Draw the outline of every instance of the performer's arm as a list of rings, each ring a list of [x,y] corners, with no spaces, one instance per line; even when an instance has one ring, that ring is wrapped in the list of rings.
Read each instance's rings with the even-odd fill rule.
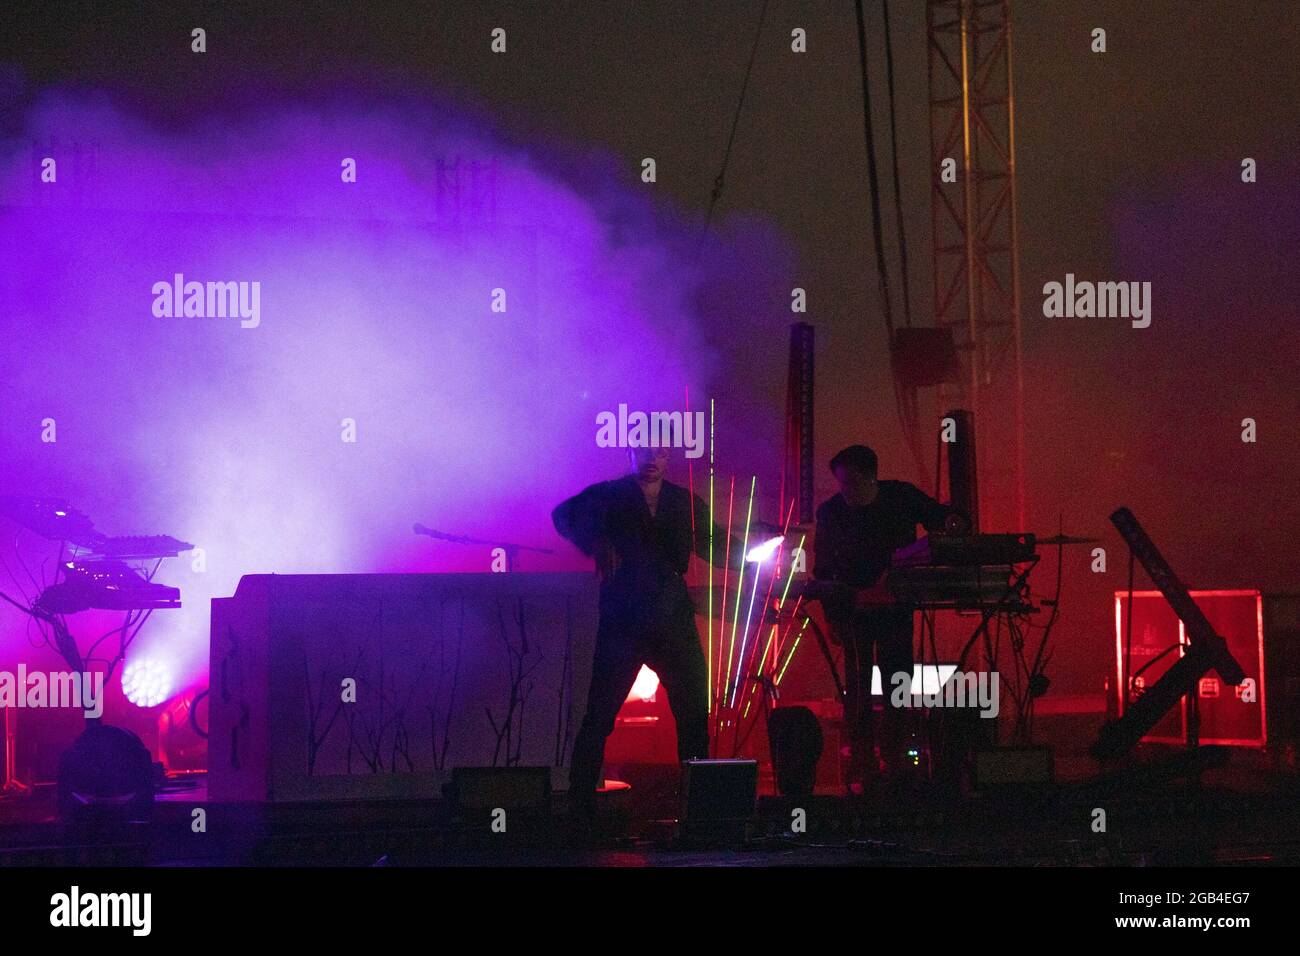
[[[908,506],[917,523],[925,527],[930,533],[956,530],[961,531],[960,525],[968,524],[956,510],[932,498],[918,488],[908,484]],[[959,527],[955,529],[950,522],[954,522]]]
[[[574,544],[581,552],[589,557],[597,558],[604,543],[604,528],[608,497],[605,483],[598,483],[591,486],[557,506],[552,513],[553,524],[559,534]]]

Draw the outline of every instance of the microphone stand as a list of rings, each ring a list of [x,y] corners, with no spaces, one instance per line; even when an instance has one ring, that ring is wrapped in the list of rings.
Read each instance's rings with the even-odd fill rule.
[[[523,551],[544,554],[554,554],[554,550],[510,542],[488,540],[438,531],[417,523],[412,527],[415,534],[462,545],[475,545],[501,549],[506,553],[507,570],[514,571],[518,554]]]

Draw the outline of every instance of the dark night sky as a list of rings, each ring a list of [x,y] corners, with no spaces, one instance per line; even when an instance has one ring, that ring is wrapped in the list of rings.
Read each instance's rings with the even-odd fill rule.
[[[1120,503],[1131,506],[1190,585],[1300,590],[1297,422],[1300,418],[1300,296],[1294,264],[1300,251],[1300,68],[1300,3],[1240,0],[1019,0],[1014,7],[1018,159],[1027,386],[1030,525],[1050,534],[1060,514],[1069,530],[1103,537],[1113,557],[1109,576],[1088,574],[1085,550],[1070,567],[1055,678],[1069,691],[1098,691],[1109,644],[1109,591],[1122,585],[1122,545],[1105,516]],[[597,147],[619,158],[631,183],[642,155],[657,157],[662,206],[701,216],[719,165],[760,7],[759,2],[296,3],[40,4],[36,13],[9,2],[0,13],[0,63],[21,64],[26,86],[8,82],[7,124],[26,95],[53,82],[120,91],[124,102],[177,126],[216,110],[251,110],[268,87],[290,100],[435,91],[482,110],[515,142]],[[897,435],[872,258],[852,2],[772,0],[716,221],[736,215],[771,222],[793,248],[793,275],[773,277],[773,308],[746,329],[707,329],[720,354],[717,396],[753,391],[781,401],[789,286],[805,286],[819,338],[819,456],[862,439],[881,450],[885,473],[917,480]],[[895,0],[893,27],[898,76],[901,169],[917,315],[927,316],[930,294],[927,74],[922,0]],[[1082,278],[1153,281],[1153,327],[1137,331],[1118,319],[1045,319],[1040,310],[1042,284],[1070,272]],[[873,29],[872,57],[883,140],[883,60],[879,29]],[[207,57],[188,53],[188,30],[198,24],[209,32]],[[510,54],[490,55],[487,34],[496,25],[508,29]],[[1240,442],[1240,420],[1250,415],[1260,423],[1258,445]],[[1240,183],[1240,160],[1247,155],[1259,162],[1259,183]],[[793,27],[808,30],[808,54],[788,50]],[[1092,28],[1106,28],[1109,53],[1089,52]]]

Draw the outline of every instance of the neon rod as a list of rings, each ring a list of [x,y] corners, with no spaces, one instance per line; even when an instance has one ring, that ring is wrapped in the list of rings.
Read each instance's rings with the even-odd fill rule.
[[[809,620],[805,619],[799,633],[796,637],[794,644],[784,666],[776,678],[775,683],[779,685],[799,645],[803,631],[807,626]]]
[[[714,501],[714,400],[710,399],[709,492],[708,517],[709,515],[707,577],[707,685],[708,700],[706,706],[706,714],[711,714],[714,694],[713,681],[713,595],[714,573],[714,530],[715,524]],[[692,517],[694,514],[694,499],[692,494]]]
[[[735,610],[733,616],[733,624],[728,651],[727,667],[725,672],[729,682],[734,655],[736,631],[738,625],[739,613],[745,566],[742,561],[738,578]],[[752,508],[756,476],[751,478],[751,489],[741,554],[747,553],[750,524],[752,517]]]

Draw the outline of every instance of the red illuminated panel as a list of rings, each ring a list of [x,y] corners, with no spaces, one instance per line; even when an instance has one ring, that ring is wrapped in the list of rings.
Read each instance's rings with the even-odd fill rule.
[[[1263,598],[1258,590],[1209,590],[1188,592],[1246,672],[1249,683],[1236,688],[1226,684],[1212,671],[1198,683],[1198,705],[1201,719],[1200,742],[1213,745],[1263,747],[1267,740],[1263,654]],[[1130,669],[1135,676],[1134,692],[1150,686],[1185,652],[1187,640],[1184,627],[1159,591],[1133,592],[1133,621]],[[1179,743],[1185,740],[1187,709],[1185,698],[1142,739],[1146,742]],[[1125,667],[1128,591],[1115,592],[1116,658],[1117,688],[1126,687]],[[1119,707],[1122,715],[1127,697],[1120,693]]]

